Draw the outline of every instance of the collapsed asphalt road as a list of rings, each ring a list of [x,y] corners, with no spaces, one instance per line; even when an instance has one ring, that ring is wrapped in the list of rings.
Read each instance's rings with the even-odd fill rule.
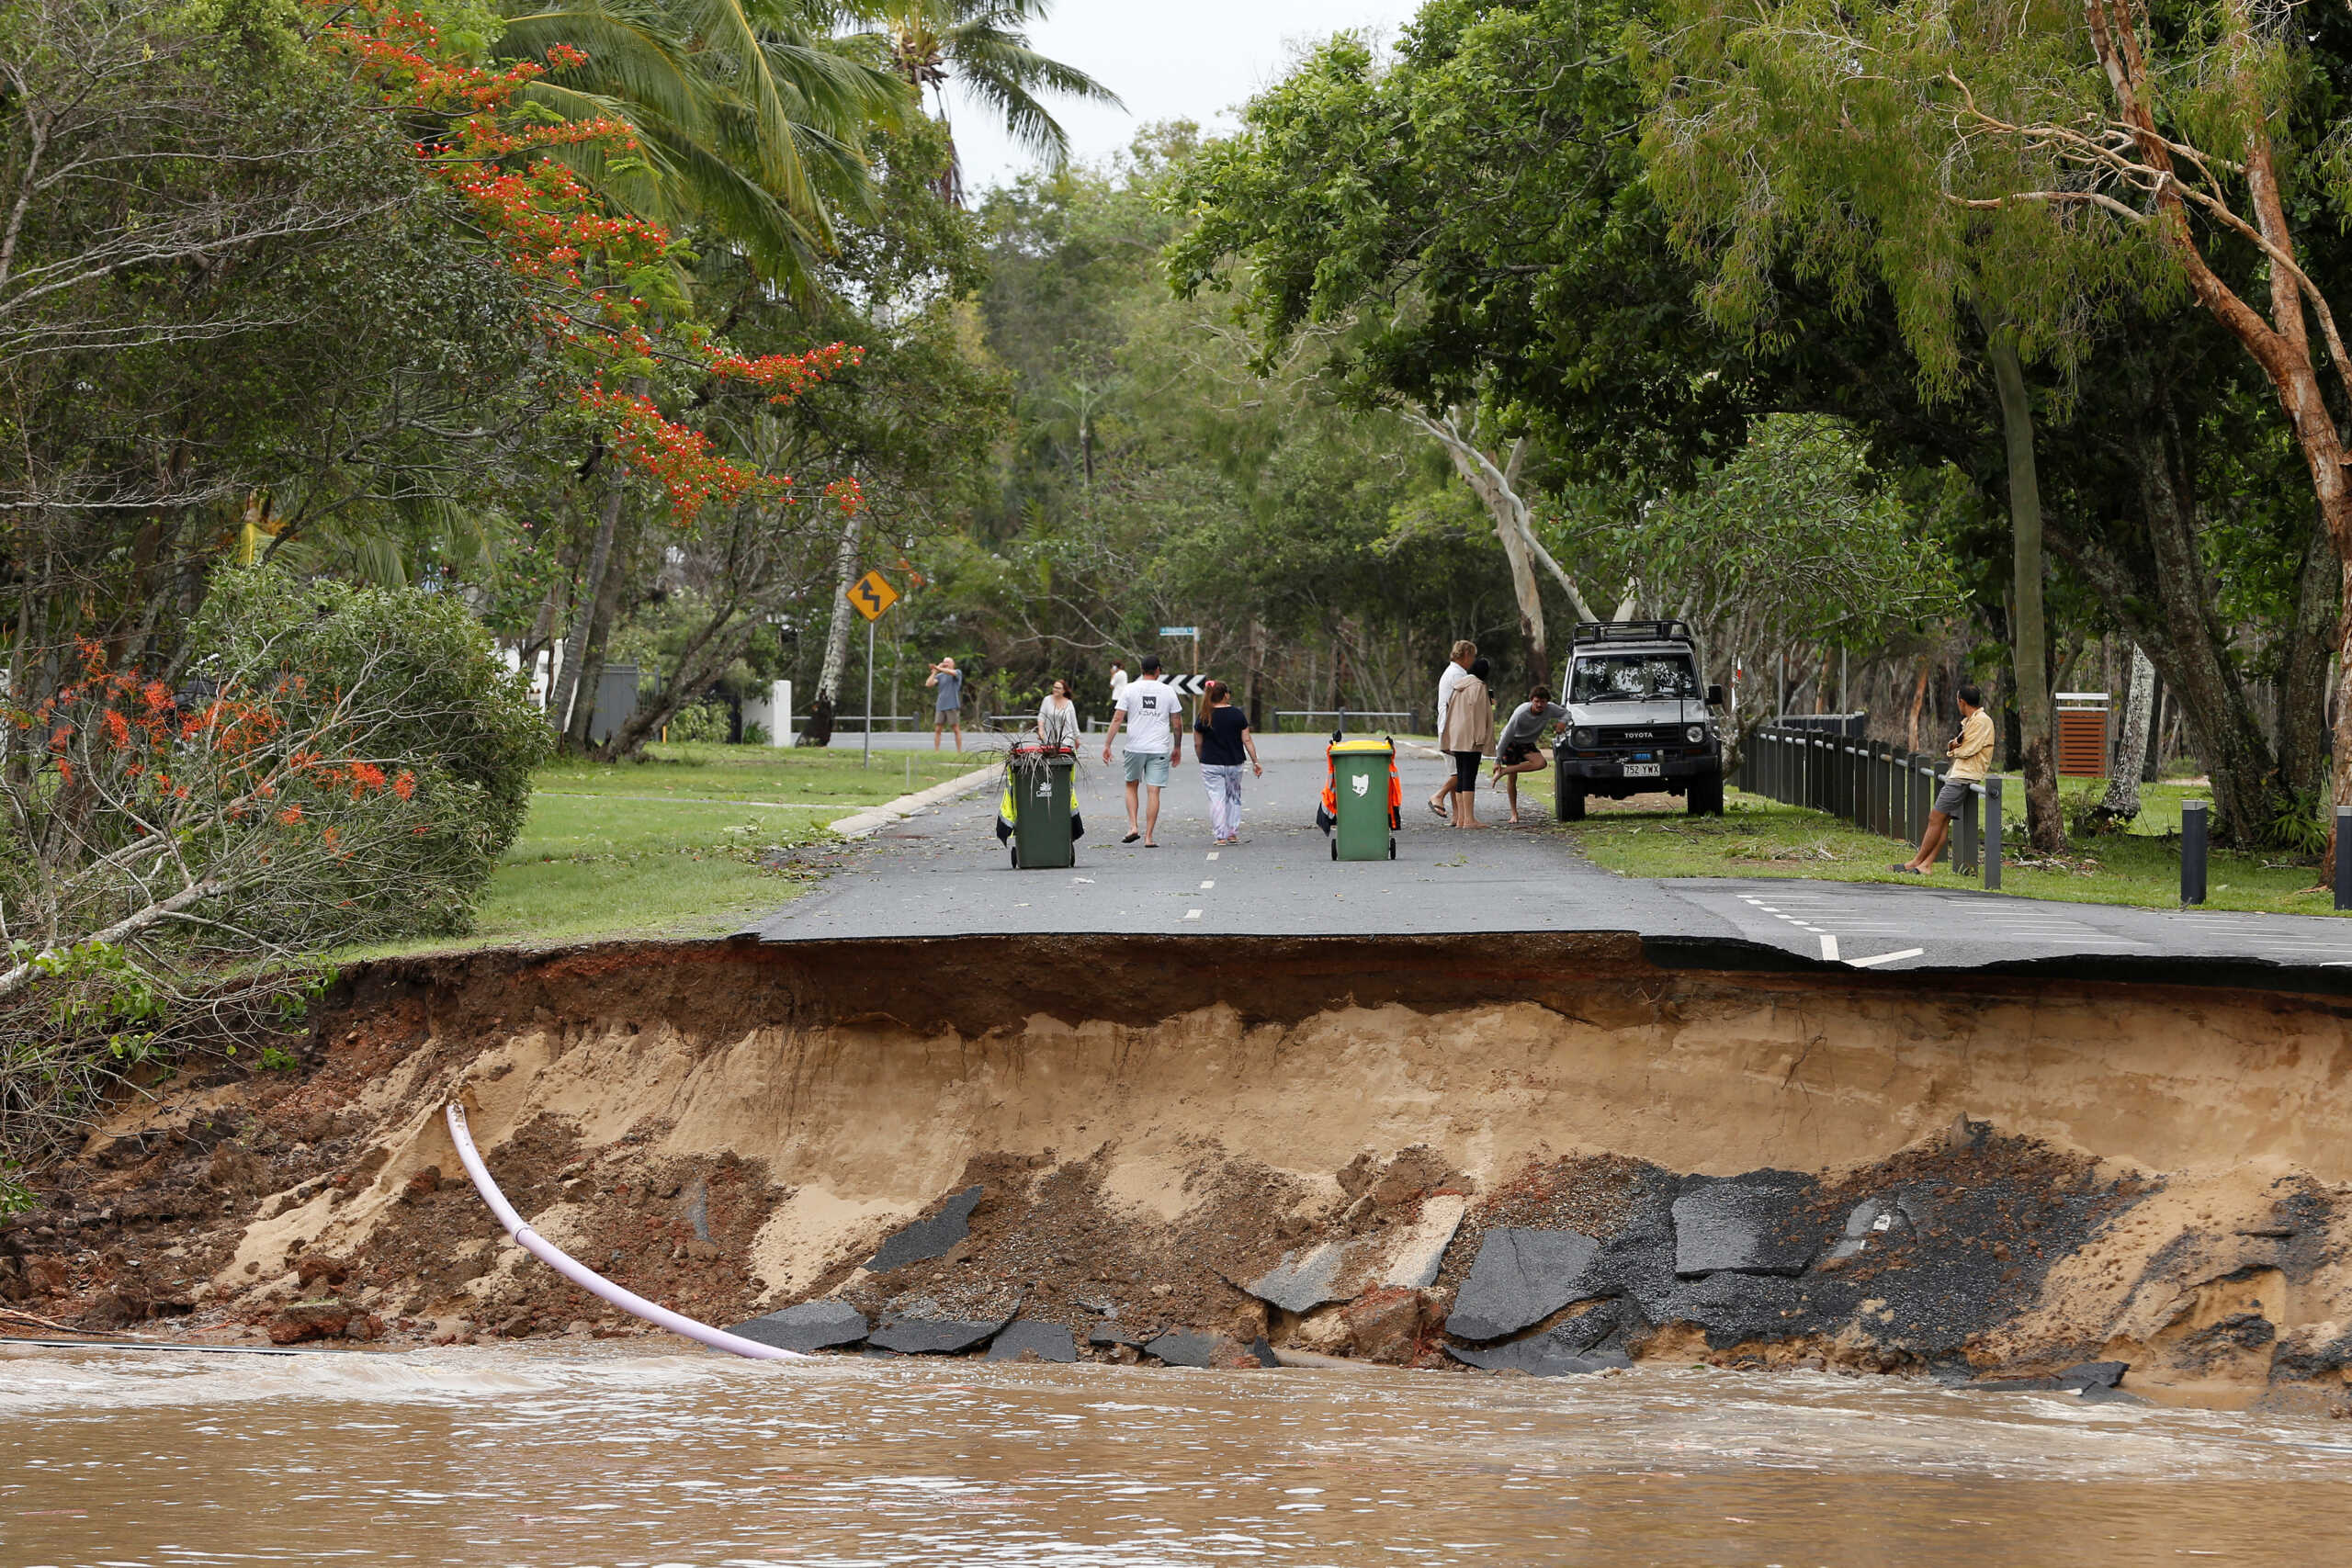
[[[2147,909],[2018,898],[1944,885],[1908,886],[1778,879],[1634,879],[1599,870],[1550,826],[1548,779],[1536,773],[1523,795],[1525,826],[1464,833],[1443,827],[1422,804],[1448,770],[1423,747],[1403,749],[1404,821],[1395,862],[1334,863],[1312,818],[1325,775],[1322,736],[1261,736],[1265,777],[1247,779],[1242,844],[1214,845],[1199,773],[1189,753],[1164,795],[1159,849],[1118,843],[1125,819],[1119,768],[1083,751],[1077,789],[1088,830],[1073,869],[1013,871],[992,829],[996,800],[984,791],[883,831],[857,867],[747,931],[762,940],[1069,932],[1305,935],[1634,931],[1660,960],[1720,964],[1742,948],[1803,961],[1884,969],[1971,969],[2023,964],[2095,976],[2184,977],[2184,964],[2231,983],[2271,984],[2291,970],[2298,988],[2352,989],[2352,923],[2304,917]],[[1501,797],[1481,792],[1481,818],[1501,822]]]
[[[127,1100],[77,1156],[40,1173],[40,1209],[0,1221],[0,1297],[49,1323],[242,1344],[630,1333],[605,1307],[510,1245],[462,1178],[443,1107],[461,1099],[484,1162],[528,1224],[627,1290],[718,1325],[801,1307],[789,1325],[903,1354],[1018,1353],[1226,1366],[1296,1355],[1554,1374],[1640,1362],[1833,1366],[1984,1381],[2101,1379],[2135,1396],[2352,1413],[2351,1003],[2339,997],[1985,972],[1971,983],[1815,964],[1801,974],[1660,965],[1628,934],[1046,936],[626,943],[369,961],[346,967],[293,1068],[259,1074],[208,1058]]]

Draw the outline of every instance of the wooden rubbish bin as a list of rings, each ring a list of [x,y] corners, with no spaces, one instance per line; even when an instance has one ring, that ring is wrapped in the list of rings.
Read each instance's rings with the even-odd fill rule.
[[[2063,777],[2095,778],[2108,774],[2109,693],[2059,693],[2054,694],[2057,702],[2057,772]]]

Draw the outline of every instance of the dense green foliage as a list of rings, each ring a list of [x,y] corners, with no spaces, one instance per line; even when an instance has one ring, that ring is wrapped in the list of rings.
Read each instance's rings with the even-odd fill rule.
[[[457,593],[378,588],[323,578],[301,581],[281,569],[263,567],[219,573],[190,635],[192,673],[201,681],[283,688],[277,708],[286,725],[325,730],[329,715],[353,693],[369,697],[368,751],[412,774],[416,794],[433,806],[427,833],[390,840],[341,883],[334,899],[339,941],[463,931],[470,928],[472,906],[496,861],[520,832],[529,806],[532,773],[548,756],[551,739],[521,680],[502,664],[480,622]]]

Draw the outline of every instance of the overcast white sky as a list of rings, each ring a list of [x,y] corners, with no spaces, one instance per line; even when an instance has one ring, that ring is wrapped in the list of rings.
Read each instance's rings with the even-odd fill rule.
[[[1091,161],[1125,148],[1138,124],[1181,117],[1231,129],[1233,109],[1279,77],[1295,45],[1346,28],[1374,28],[1391,39],[1418,6],[1402,0],[1057,0],[1049,19],[1032,29],[1031,44],[1048,56],[1084,70],[1121,96],[1126,110],[1048,99],[1048,107],[1069,133],[1074,157]],[[1027,170],[1033,164],[1008,141],[1001,125],[967,100],[951,96],[950,107],[967,186],[974,194]]]

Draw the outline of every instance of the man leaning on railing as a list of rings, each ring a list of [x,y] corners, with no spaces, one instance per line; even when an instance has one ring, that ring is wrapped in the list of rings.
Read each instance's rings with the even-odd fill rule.
[[[1894,864],[1893,871],[1923,875],[1942,851],[1952,819],[1962,809],[1971,790],[1986,779],[1995,743],[1995,728],[1990,716],[1984,711],[1982,689],[1973,683],[1961,685],[1956,695],[1962,720],[1961,734],[1946,748],[1951,763],[1931,810],[1919,849],[1911,862]]]

